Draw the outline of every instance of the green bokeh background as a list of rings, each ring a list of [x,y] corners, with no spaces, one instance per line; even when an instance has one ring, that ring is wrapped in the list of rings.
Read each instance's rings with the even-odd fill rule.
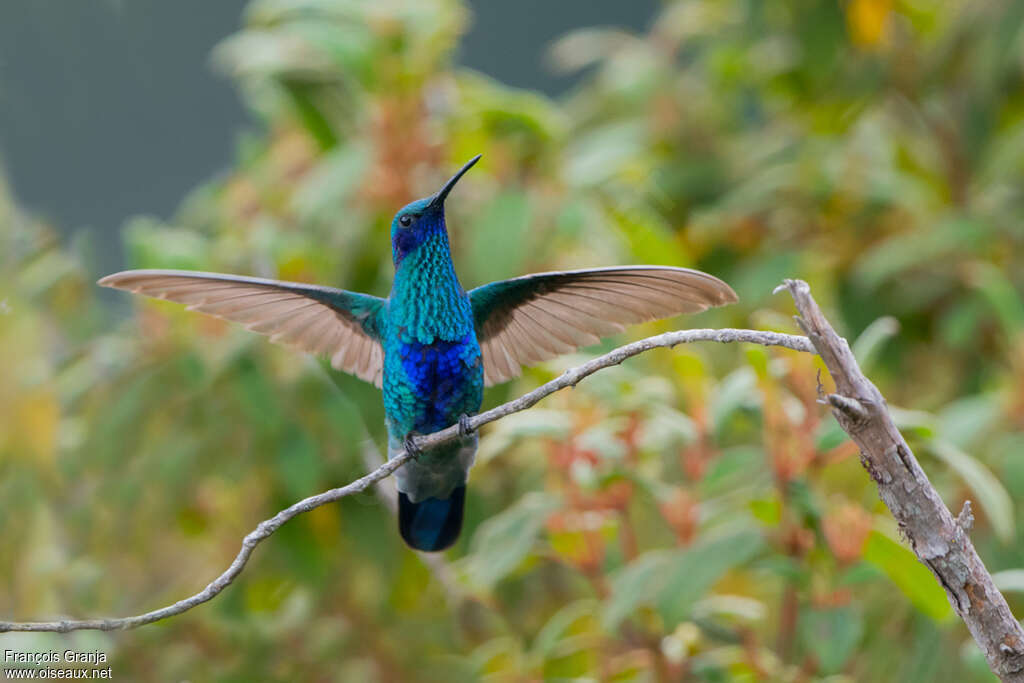
[[[605,346],[682,326],[749,326],[795,333],[792,303],[771,291],[785,277],[803,277],[881,389],[924,467],[951,509],[971,499],[978,520],[971,537],[1017,613],[1024,609],[1024,551],[1019,500],[1024,493],[1024,281],[1018,267],[1024,241],[1024,4],[1008,1],[828,0],[667,2],[646,34],[596,28],[574,32],[553,46],[551,58],[562,70],[588,70],[574,90],[557,99],[503,85],[451,61],[470,14],[455,1],[257,0],[214,54],[215,66],[233,78],[258,125],[240,141],[232,169],[184,197],[173,221],[134,217],[122,232],[129,267],[202,269],[323,283],[384,295],[391,282],[387,224],[397,207],[429,192],[467,157],[485,155],[448,203],[455,262],[465,287],[541,269],[656,262],[702,268],[733,284],[741,303],[695,317],[640,326]],[[986,681],[986,664],[929,573],[906,548],[849,443],[816,400],[819,364],[809,356],[748,346],[704,346],[648,353],[485,429],[460,543],[430,562],[403,547],[386,504],[368,491],[298,518],[261,546],[241,578],[214,601],[176,618],[129,633],[4,634],[2,648],[104,650],[118,680],[310,681],[589,680],[616,681]],[[376,390],[247,332],[160,302],[99,299],[89,264],[108,246],[82,237],[65,241],[0,188],[0,612],[19,620],[136,614],[195,593],[228,565],[245,533],[288,503],[358,477],[381,451],[382,411]],[[600,349],[588,349],[488,391],[487,406],[519,395]]]

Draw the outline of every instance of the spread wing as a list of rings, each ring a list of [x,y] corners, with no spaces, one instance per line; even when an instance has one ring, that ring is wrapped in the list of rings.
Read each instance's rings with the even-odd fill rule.
[[[380,339],[385,299],[333,288],[248,277],[189,271],[161,270],[132,270],[105,276],[97,284],[148,296],[187,304],[187,308],[243,324],[250,330],[270,336],[270,340],[307,352],[330,356],[332,366],[381,387],[383,355]]]
[[[708,274],[691,269],[655,266],[625,266],[535,274],[488,284],[469,292],[484,363],[485,385],[506,381],[521,374],[521,368],[599,341],[600,337],[620,332],[626,325],[694,312],[737,301],[736,294],[727,284]]]

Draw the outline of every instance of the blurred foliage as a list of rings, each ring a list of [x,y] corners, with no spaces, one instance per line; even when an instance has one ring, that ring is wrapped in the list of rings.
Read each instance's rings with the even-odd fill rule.
[[[975,542],[1019,614],[1024,610],[1024,507],[1024,306],[1024,226],[1024,3],[1010,1],[832,0],[668,2],[646,35],[591,28],[564,37],[550,52],[555,66],[587,72],[572,93],[557,102],[454,67],[452,55],[471,16],[455,0],[255,0],[240,31],[218,47],[214,63],[233,78],[260,124],[240,139],[236,166],[186,197],[173,221],[136,217],[123,230],[129,266],[192,268],[325,283],[384,295],[392,277],[386,228],[395,209],[434,190],[454,167],[477,152],[485,156],[448,203],[455,259],[466,287],[535,270],[642,262],[702,267],[735,285],[742,303],[684,321],[691,326],[736,325],[794,332],[791,302],[770,292],[785,277],[804,277],[889,400],[908,439],[951,509],[975,502]],[[104,649],[122,680],[252,680],[989,681],[983,659],[931,576],[904,545],[848,441],[817,401],[820,364],[809,356],[774,349],[701,346],[647,354],[485,429],[462,539],[441,563],[426,564],[402,545],[387,508],[369,492],[303,515],[262,546],[241,579],[213,602],[167,622],[124,634],[7,635],[4,647]],[[364,448],[382,442],[382,411],[376,390],[238,329],[161,302],[97,299],[87,238],[68,243],[0,197],[0,519],[6,538],[0,550],[0,613],[15,619],[135,614],[198,591],[228,564],[249,528],[300,497],[347,482],[364,471]],[[486,394],[491,406],[553,377],[582,356],[558,359]],[[679,326],[670,320],[633,329],[634,338]]]

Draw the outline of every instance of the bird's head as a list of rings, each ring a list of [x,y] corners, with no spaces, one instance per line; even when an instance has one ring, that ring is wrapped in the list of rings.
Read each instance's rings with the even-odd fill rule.
[[[445,234],[444,203],[448,195],[459,180],[479,159],[481,155],[477,155],[466,163],[435,195],[412,202],[398,211],[392,222],[391,231],[394,261],[396,265],[410,252],[439,233]]]

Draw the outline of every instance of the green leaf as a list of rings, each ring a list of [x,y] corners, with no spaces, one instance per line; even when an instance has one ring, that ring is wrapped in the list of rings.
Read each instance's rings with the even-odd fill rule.
[[[552,63],[560,72],[567,73],[578,71],[610,57],[615,51],[635,38],[619,28],[593,28],[577,29],[557,39],[550,48],[549,53]]]
[[[737,620],[750,621],[758,621],[763,619],[769,610],[763,601],[742,595],[712,595],[699,601],[693,607],[693,615],[695,620],[706,619],[714,617],[725,617]]]
[[[337,220],[337,212],[346,205],[352,195],[365,180],[370,160],[370,153],[366,146],[358,142],[340,147],[324,155],[317,166],[306,176],[302,179],[291,199],[292,204],[300,219],[306,221],[315,218],[331,221]],[[352,227],[345,228],[351,231]]]
[[[980,327],[988,315],[987,307],[980,295],[967,295],[956,301],[951,303],[939,321],[939,338],[947,344],[957,349],[966,351],[975,349]]]
[[[693,443],[697,438],[697,427],[692,418],[676,409],[662,402],[652,402],[648,410],[648,415],[641,438],[643,448],[655,450],[663,450]]]
[[[900,589],[915,607],[923,613],[936,621],[944,621],[950,618],[953,614],[946,595],[932,574],[917,558],[910,550],[876,530],[872,531],[866,544],[863,559],[883,571]]]
[[[529,553],[548,516],[558,505],[557,500],[551,496],[539,493],[530,493],[505,511],[481,524],[473,538],[471,555],[468,559],[468,572],[480,585],[490,587],[516,569]]]
[[[606,604],[602,621],[606,629],[613,629],[639,605],[653,602],[656,594],[667,578],[668,569],[676,557],[676,552],[662,550],[646,552],[635,559],[626,567],[615,574],[611,580],[611,588],[612,596]]]
[[[837,447],[848,440],[849,436],[839,425],[835,420],[823,420],[820,424],[815,435],[815,447],[820,452],[826,452]]]
[[[594,186],[606,183],[614,177],[625,165],[642,155],[645,127],[642,121],[628,119],[595,128],[580,136],[578,140],[566,153],[566,168],[565,175],[570,182],[577,186]]]
[[[1011,569],[994,573],[992,577],[994,584],[999,590],[1004,592],[1009,591],[1013,592],[1024,593],[1024,569]]]
[[[482,644],[472,652],[471,658],[476,665],[480,675],[496,674],[509,675],[523,671],[523,658],[519,642],[515,638],[500,636]]]
[[[318,455],[316,444],[307,433],[293,427],[277,452],[276,463],[277,473],[283,483],[289,497],[299,499],[314,493],[323,467],[323,461]]]
[[[126,245],[126,251],[130,254],[129,261],[133,266],[141,268],[202,269],[207,265],[211,250],[208,241],[194,231],[179,227],[166,227],[156,219],[145,217],[138,217],[130,220],[124,229],[124,238]]]
[[[468,281],[481,284],[501,279],[522,275],[523,265],[529,252],[524,248],[531,219],[531,205],[526,195],[520,191],[508,190],[498,195],[485,207],[479,208],[471,228],[464,234],[470,240],[469,259],[461,265],[464,270],[468,266],[469,276]]]
[[[982,435],[988,432],[999,419],[1001,414],[999,399],[995,393],[971,396],[957,400],[944,407],[937,417],[936,424],[937,438],[946,441],[959,448],[966,448],[973,444]]]
[[[539,408],[511,415],[494,424],[486,439],[482,439],[477,457],[480,462],[485,462],[522,440],[540,437],[563,440],[569,437],[571,426],[571,416],[568,412]]]
[[[798,256],[795,252],[786,251],[775,255],[766,255],[749,264],[746,268],[738,270],[735,275],[731,277],[730,282],[740,299],[749,306],[755,305],[767,301],[775,287],[780,282],[801,272],[801,267]]]
[[[838,607],[840,608],[812,609],[803,611],[800,616],[799,627],[799,638],[804,648],[814,655],[818,663],[820,672],[825,675],[839,673],[861,640],[864,630],[863,618],[859,610],[852,607]]]
[[[889,315],[877,319],[867,326],[852,345],[852,350],[860,366],[867,372],[872,368],[886,342],[895,336],[899,330],[899,324],[897,320]]]
[[[759,399],[756,390],[756,375],[750,367],[741,367],[725,377],[720,383],[710,406],[710,413],[715,433],[719,433],[733,414],[738,410],[748,407],[756,406]]]
[[[1024,459],[1018,456],[1024,449],[1024,434],[1018,433],[1011,433],[1003,436],[992,450],[1002,455],[1002,465],[1000,473],[1000,479],[1005,485],[1015,500],[1024,498]]]
[[[654,551],[643,554],[612,578],[612,596],[606,606],[603,622],[606,628],[613,628],[641,604],[654,606],[662,617],[667,631],[689,617],[693,605],[728,571],[748,561],[761,551],[764,541],[758,532],[746,530],[726,536],[702,541],[686,549],[674,551]]]
[[[1015,520],[1012,500],[1000,481],[981,461],[962,451],[949,441],[933,440],[929,445],[932,452],[959,475],[976,496],[978,502],[984,510],[997,536],[1005,543],[1011,542],[1015,533]]]
[[[657,608],[669,629],[689,618],[692,606],[728,571],[748,561],[761,551],[764,543],[761,534],[754,531],[743,531],[733,535],[699,543],[681,553],[673,560],[668,580],[657,596]]]
[[[332,150],[339,144],[339,138],[338,133],[329,117],[321,109],[316,99],[317,87],[308,83],[294,82],[283,82],[283,88],[291,97],[295,110],[306,129],[316,141],[321,151]]]
[[[768,499],[755,499],[750,501],[749,505],[751,512],[756,519],[763,524],[770,527],[776,526],[780,523],[782,506],[780,501],[776,498],[770,498]]]
[[[700,497],[706,499],[748,487],[758,487],[770,481],[770,474],[763,466],[765,455],[762,448],[758,446],[736,446],[731,448],[723,449],[718,456],[711,460],[705,473],[699,484]]]
[[[906,435],[909,430],[921,438],[930,438],[934,436],[937,430],[934,416],[924,411],[902,409],[891,405],[889,411],[892,418],[898,429]]]
[[[770,373],[770,356],[768,352],[764,347],[753,345],[745,346],[743,351],[748,363],[755,373],[758,379],[762,380],[768,378]]]
[[[989,225],[983,221],[956,216],[950,216],[934,225],[923,226],[919,229],[894,235],[861,255],[855,269],[855,275],[865,286],[872,289],[877,288],[887,281],[916,268],[929,267],[946,258],[959,258],[979,251],[987,244],[993,231]]]
[[[669,225],[656,212],[647,210],[642,205],[627,207],[626,211],[613,211],[612,215],[619,230],[628,243],[632,257],[637,262],[651,264],[664,264],[673,265],[687,262],[691,260]]]
[[[995,312],[1001,324],[1007,338],[1012,339],[1017,336],[1024,327],[1024,305],[1018,292],[1006,274],[994,265],[990,263],[974,263],[970,270],[970,280]]]
[[[539,631],[533,645],[531,655],[532,661],[542,667],[545,679],[577,678],[593,671],[598,662],[598,648],[604,638],[598,617],[599,602],[587,599],[574,602],[555,613]]]

